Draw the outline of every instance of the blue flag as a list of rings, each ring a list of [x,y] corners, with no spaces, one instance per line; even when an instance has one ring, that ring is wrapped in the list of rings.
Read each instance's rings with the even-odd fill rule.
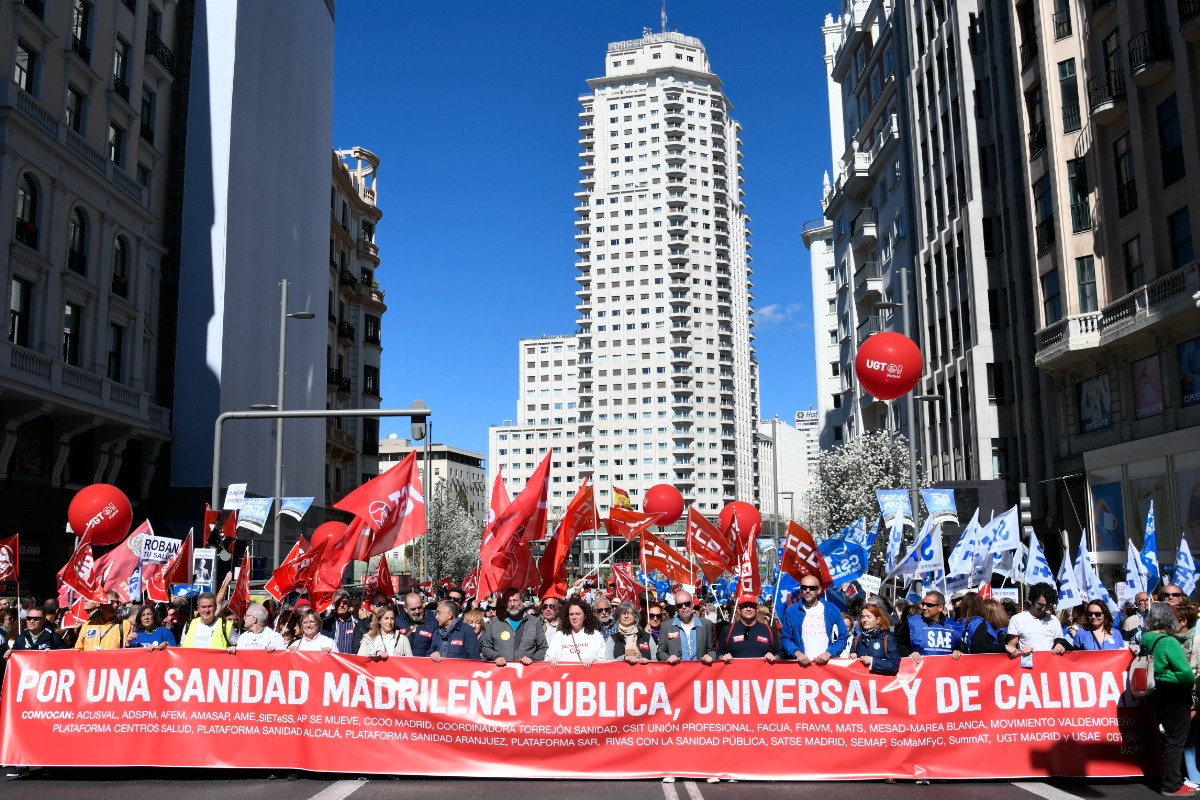
[[[1196,587],[1198,577],[1195,563],[1185,537],[1181,537],[1172,581],[1187,595],[1191,595]]]
[[[1151,498],[1145,526],[1143,545],[1139,557],[1146,570],[1146,591],[1152,593],[1159,583],[1160,575],[1157,553],[1157,541],[1154,502]]]
[[[865,519],[860,517],[855,523],[846,527],[820,544],[818,548],[828,564],[833,578],[831,586],[836,587],[852,582],[865,574],[868,566],[869,548]]]
[[[1031,533],[1027,562],[1024,572],[1024,583],[1030,585],[1041,583],[1047,583],[1056,588],[1055,575],[1050,566],[1040,543],[1035,534]]]

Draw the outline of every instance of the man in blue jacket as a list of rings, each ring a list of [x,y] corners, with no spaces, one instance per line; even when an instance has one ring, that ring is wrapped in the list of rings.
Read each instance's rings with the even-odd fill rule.
[[[909,656],[918,664],[925,655],[951,655],[957,660],[965,649],[962,643],[962,628],[957,621],[947,617],[945,613],[945,596],[939,591],[928,591],[920,603],[921,612],[919,616],[911,616],[897,627],[896,636],[902,656]]]
[[[436,615],[437,624],[431,638],[429,652],[430,659],[436,663],[446,658],[479,660],[481,651],[479,640],[470,626],[463,622],[459,614],[459,607],[453,601],[445,600],[438,604]]]
[[[848,630],[841,613],[835,606],[820,600],[821,587],[818,577],[806,575],[800,582],[801,602],[793,605],[786,610],[782,622],[782,644],[785,652],[794,656],[802,668],[812,665],[823,666],[843,652],[848,641]]]

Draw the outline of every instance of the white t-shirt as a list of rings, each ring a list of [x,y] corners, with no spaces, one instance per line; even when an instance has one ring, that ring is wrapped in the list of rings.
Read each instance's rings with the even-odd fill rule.
[[[298,639],[292,642],[290,649],[301,651],[314,651],[319,652],[327,650],[332,651],[336,651],[336,644],[333,639],[323,634],[318,634],[315,638],[309,639],[302,636]]]
[[[801,634],[804,647],[804,652],[810,659],[829,650],[830,643],[829,634],[826,628],[824,605],[821,601],[817,601],[811,608],[806,608],[803,626]]]
[[[287,643],[279,633],[269,628],[265,628],[257,633],[248,630],[241,633],[236,642],[237,649],[258,650],[265,650],[269,647],[276,650],[287,650]]]
[[[1027,611],[1023,611],[1012,617],[1007,628],[1009,635],[1017,635],[1020,647],[1028,647],[1035,651],[1048,651],[1054,648],[1055,639],[1064,637],[1061,625],[1055,614],[1047,613],[1040,620]]]
[[[550,643],[545,658],[547,660],[556,659],[561,662],[605,661],[611,660],[610,647],[600,630],[590,633],[582,632],[576,633],[558,633]]]

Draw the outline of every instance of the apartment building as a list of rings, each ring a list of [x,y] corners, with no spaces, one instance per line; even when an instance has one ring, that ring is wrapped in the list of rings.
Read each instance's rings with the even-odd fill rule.
[[[1122,563],[1127,539],[1139,545],[1150,504],[1154,504],[1161,561],[1172,563],[1182,530],[1193,548],[1200,539],[1200,395],[1195,376],[1200,369],[1200,271],[1195,258],[1194,229],[1200,210],[1200,153],[1197,120],[1200,86],[1200,4],[1194,0],[1124,3],[1113,0],[1057,0],[1048,3],[1010,2],[1020,54],[1019,76],[1027,150],[1021,161],[1025,208],[1035,228],[1027,253],[1036,277],[1035,360],[1048,376],[1053,393],[1050,414],[1054,499],[1064,529],[1088,531],[1103,562]]]
[[[169,401],[161,392],[160,351],[173,325],[161,302],[164,256],[168,252],[166,186],[172,159],[167,131],[175,102],[175,55],[166,43],[175,40],[175,3],[144,0],[106,3],[22,1],[0,6],[0,55],[10,77],[0,88],[0,138],[4,143],[0,166],[0,214],[8,243],[1,255],[7,336],[0,359],[0,425],[0,504],[4,509],[4,531],[22,534],[21,590],[44,595],[53,589],[53,573],[65,560],[72,539],[63,536],[67,505],[76,490],[97,481],[116,484],[130,497],[137,515],[147,515],[154,487],[164,481],[165,451],[172,425]]]
[[[731,117],[732,105],[700,39],[672,32],[646,32],[641,38],[608,44],[604,76],[588,80],[590,92],[580,97],[580,188],[576,195],[578,311],[578,474],[594,480],[602,507],[612,484],[625,488],[636,505],[649,487],[663,483],[676,485],[687,502],[711,517],[732,500],[759,501],[754,469],[759,401],[752,314],[753,280],[741,161],[741,125]]]

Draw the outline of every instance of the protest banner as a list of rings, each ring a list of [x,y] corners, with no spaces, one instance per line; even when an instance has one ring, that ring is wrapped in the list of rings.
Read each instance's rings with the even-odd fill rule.
[[[327,770],[338,764],[353,765],[353,773],[532,778],[646,778],[663,776],[785,780],[856,778],[987,779],[1060,776],[1117,777],[1155,771],[1159,737],[1151,715],[1124,692],[1129,651],[1035,655],[1033,670],[1000,654],[907,661],[899,677],[870,675],[857,661],[839,661],[822,668],[744,659],[728,665],[653,664],[631,669],[627,664],[495,666],[490,663],[393,657],[383,661],[332,654],[139,649],[91,653],[63,651],[12,654],[0,715],[0,761],[8,764],[79,766],[173,766]]]

